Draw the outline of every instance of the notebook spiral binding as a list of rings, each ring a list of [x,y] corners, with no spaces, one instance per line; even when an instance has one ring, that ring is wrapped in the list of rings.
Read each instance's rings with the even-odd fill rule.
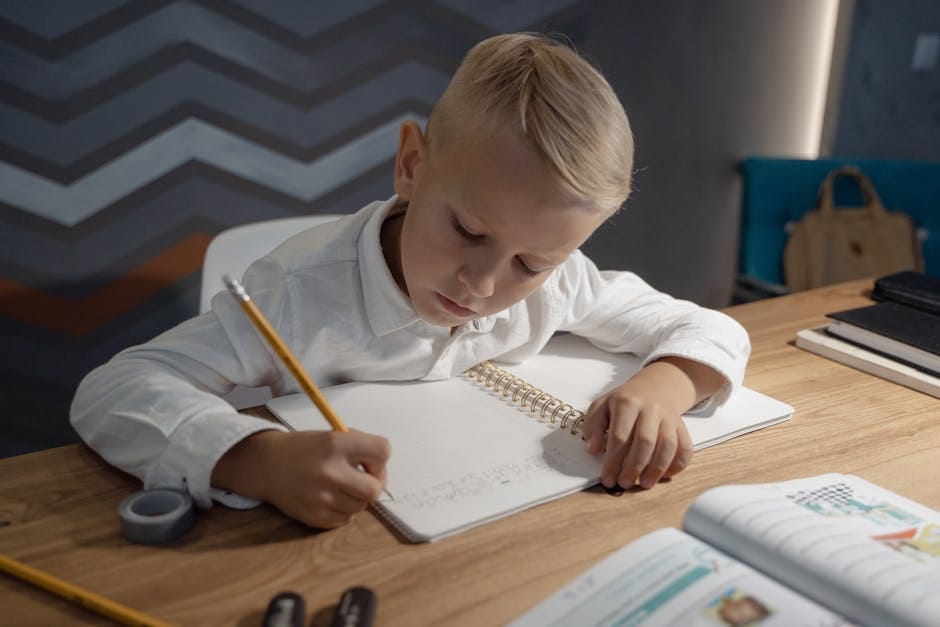
[[[568,423],[572,422],[569,431],[573,434],[577,434],[584,419],[584,413],[568,404],[487,361],[485,361],[467,370],[466,375],[487,388],[500,395],[508,401],[532,412],[554,424],[558,421],[560,429],[568,428]]]

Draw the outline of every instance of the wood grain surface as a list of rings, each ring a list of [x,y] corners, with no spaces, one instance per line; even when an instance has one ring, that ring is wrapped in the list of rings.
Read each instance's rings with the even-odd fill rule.
[[[852,473],[940,510],[940,404],[938,400],[796,348],[792,341],[797,330],[825,323],[825,312],[866,304],[871,281],[859,281],[726,309],[751,333],[753,350],[745,384],[795,406],[795,416],[789,421],[697,453],[689,469],[649,491],[630,491],[616,498],[594,488],[432,544],[408,545],[368,510],[342,528],[320,533],[293,522],[269,506],[238,512],[219,506],[199,512],[194,529],[175,543],[156,547],[130,545],[119,535],[118,503],[140,487],[137,481],[107,465],[86,447],[76,445],[0,460],[0,552],[161,619],[182,625],[259,626],[268,600],[279,591],[292,590],[306,597],[309,624],[324,625],[343,590],[352,585],[369,585],[378,595],[377,625],[499,625],[515,617],[623,544],[661,526],[679,526],[690,500],[708,488],[727,483],[776,481],[828,472]],[[0,575],[0,623],[19,626],[108,624],[105,619],[8,576]]]

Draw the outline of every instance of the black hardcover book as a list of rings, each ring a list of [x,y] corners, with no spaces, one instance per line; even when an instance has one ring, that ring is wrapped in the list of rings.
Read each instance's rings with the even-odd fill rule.
[[[827,331],[843,339],[919,366],[935,373],[940,372],[940,316],[894,302],[881,302],[873,305],[826,314],[835,321],[828,325]]]
[[[932,277],[913,271],[905,271],[884,276],[877,279],[874,284],[874,288],[871,295],[873,299],[880,301],[893,301],[932,313],[940,316],[940,278]]]

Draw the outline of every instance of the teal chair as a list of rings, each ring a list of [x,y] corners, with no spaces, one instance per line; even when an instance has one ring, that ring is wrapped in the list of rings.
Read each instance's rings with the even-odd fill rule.
[[[783,250],[788,237],[787,225],[797,222],[805,212],[815,207],[819,185],[832,169],[845,164],[856,165],[873,182],[886,209],[902,210],[912,217],[922,243],[926,274],[940,277],[940,162],[925,162],[871,159],[828,158],[815,160],[759,157],[748,157],[740,165],[743,187],[738,273],[735,291],[736,303],[785,293],[782,265]],[[849,181],[837,180],[834,192],[836,205],[860,206],[862,200],[857,188]]]

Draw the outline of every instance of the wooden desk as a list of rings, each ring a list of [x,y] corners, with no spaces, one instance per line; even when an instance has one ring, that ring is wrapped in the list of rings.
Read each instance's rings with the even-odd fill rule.
[[[340,529],[318,533],[298,525],[267,506],[243,513],[219,507],[199,514],[195,528],[181,540],[164,547],[133,546],[121,539],[116,509],[121,499],[139,488],[139,483],[105,464],[86,447],[74,445],[0,461],[0,551],[158,618],[186,625],[259,625],[268,600],[278,591],[293,590],[304,595],[315,624],[322,624],[346,586],[364,584],[378,592],[378,625],[499,625],[528,609],[607,554],[644,533],[663,526],[678,526],[690,501],[707,488],[727,483],[776,481],[833,471],[856,474],[940,510],[940,404],[936,399],[797,349],[792,342],[796,330],[823,323],[825,311],[863,305],[870,282],[862,281],[727,309],[750,331],[754,349],[745,384],[789,403],[797,410],[792,420],[697,453],[691,466],[670,483],[614,498],[594,488],[432,544],[411,546],[400,540],[367,511]],[[0,576],[0,622],[13,625],[101,624],[102,618],[10,577]]]

